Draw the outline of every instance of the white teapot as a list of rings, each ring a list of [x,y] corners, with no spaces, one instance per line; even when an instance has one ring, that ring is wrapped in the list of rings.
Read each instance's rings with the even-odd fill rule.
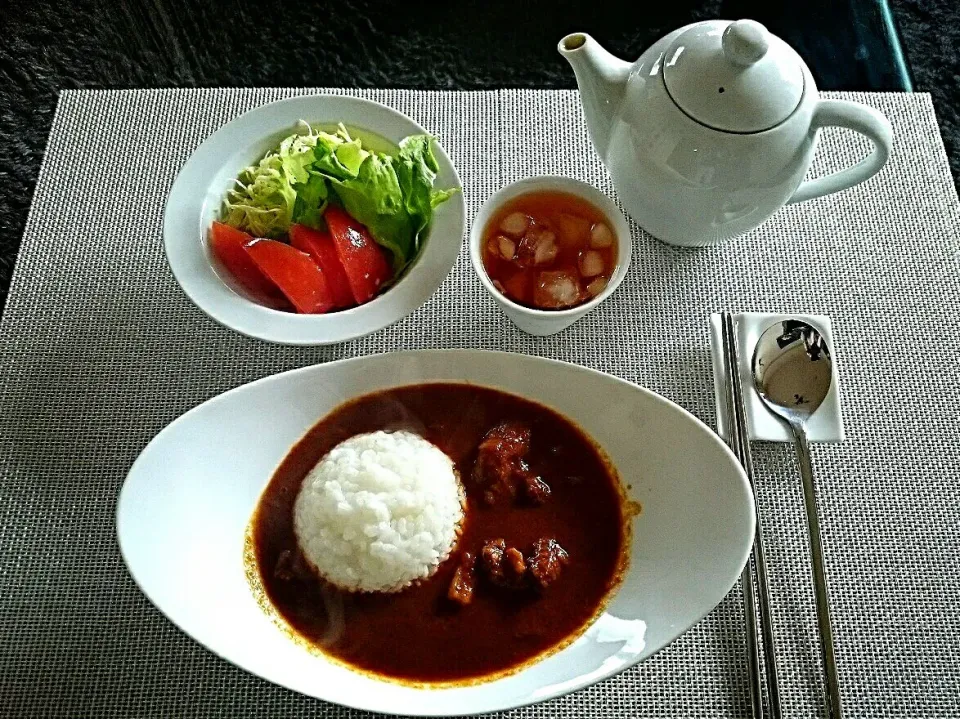
[[[859,103],[821,99],[808,67],[791,47],[753,20],[700,22],[679,29],[662,38],[632,64],[616,59],[585,33],[570,34],[559,43],[559,51],[574,68],[591,139],[610,173],[622,203],[639,225],[662,241],[675,245],[698,246],[713,244],[754,229],[785,204],[804,201],[849,188],[875,175],[885,164],[892,145],[892,127],[880,112]],[[815,153],[819,129],[835,125],[862,133],[873,142],[873,150],[862,162],[830,175],[802,182]]]

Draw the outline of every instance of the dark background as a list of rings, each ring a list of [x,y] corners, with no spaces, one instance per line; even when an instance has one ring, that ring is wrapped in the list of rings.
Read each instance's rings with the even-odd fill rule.
[[[573,88],[573,74],[555,51],[557,40],[570,31],[588,31],[616,55],[632,60],[661,35],[690,21],[715,17],[758,19],[793,45],[808,62],[821,89],[872,90],[908,90],[911,80],[898,63],[896,47],[884,39],[891,22],[898,26],[915,90],[932,93],[955,178],[960,175],[960,49],[960,2],[956,0],[891,0],[888,14],[879,0],[744,0],[592,2],[381,2],[341,0],[337,2],[212,0],[68,1],[28,1],[0,11],[0,306],[4,301],[59,90],[69,88],[208,87],[232,86],[401,87],[428,89],[486,89],[502,87]]]

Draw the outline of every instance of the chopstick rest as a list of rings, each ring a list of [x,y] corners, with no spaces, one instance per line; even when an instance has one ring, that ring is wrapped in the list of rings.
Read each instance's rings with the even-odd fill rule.
[[[737,340],[741,362],[740,373],[743,387],[749,440],[791,443],[793,439],[783,423],[766,409],[755,389],[750,363],[757,340],[764,330],[778,320],[792,317],[806,321],[819,328],[833,352],[833,379],[830,391],[824,402],[808,423],[809,441],[835,443],[843,441],[844,435],[841,407],[841,390],[838,376],[836,351],[837,345],[833,338],[830,317],[822,315],[755,313],[736,314]],[[726,386],[720,313],[710,315],[710,342],[714,380],[714,392],[718,433],[728,440],[730,423],[726,409]]]

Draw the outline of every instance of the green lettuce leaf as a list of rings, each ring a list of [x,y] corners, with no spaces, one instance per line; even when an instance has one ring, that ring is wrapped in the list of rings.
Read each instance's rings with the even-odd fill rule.
[[[395,270],[399,271],[416,256],[432,219],[434,209],[453,195],[457,189],[436,190],[434,186],[439,168],[432,147],[434,139],[428,135],[411,136],[402,140],[395,155],[370,152],[341,125],[333,134],[314,130],[302,122],[297,132],[282,140],[276,150],[269,152],[256,164],[243,170],[225,198],[220,220],[259,237],[283,237],[293,222],[321,228],[322,216],[329,202],[335,198],[353,218],[366,226],[377,243],[391,252]]]
[[[363,149],[359,139],[350,139],[345,128],[341,128],[344,136],[321,134],[318,138],[314,153],[313,171],[328,177],[343,180],[356,177],[363,161],[369,153]]]
[[[292,216],[292,222],[318,228],[322,222],[322,214],[326,208],[329,191],[325,178],[319,174],[311,174],[307,182],[297,187],[297,198]]]
[[[401,141],[399,151],[395,160],[399,181],[403,190],[405,208],[410,217],[413,230],[413,255],[419,251],[422,239],[429,226],[434,208],[451,197],[458,190],[454,188],[442,191],[437,191],[433,189],[439,167],[432,150],[433,138],[428,135],[409,136]]]
[[[452,188],[445,190],[433,190],[431,193],[431,208],[435,208],[450,198],[458,192],[458,188]]]

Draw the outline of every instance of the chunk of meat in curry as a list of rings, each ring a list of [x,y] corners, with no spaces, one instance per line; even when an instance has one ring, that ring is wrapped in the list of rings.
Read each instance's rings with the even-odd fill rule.
[[[521,476],[521,484],[525,498],[531,503],[535,505],[542,505],[549,499],[551,492],[549,485],[540,477],[528,471]]]
[[[500,500],[511,501],[519,495],[534,505],[544,504],[550,496],[550,487],[538,476],[534,474],[525,459],[530,450],[531,429],[517,422],[503,422],[488,431],[479,445],[477,458],[473,472],[473,479],[485,487],[483,495],[484,503],[495,506]]]
[[[500,538],[485,542],[480,554],[480,566],[487,579],[494,585],[509,588],[518,588],[524,585],[526,578],[526,564],[522,553],[516,548],[507,546],[504,539]]]
[[[569,563],[570,559],[568,554],[554,538],[540,538],[535,542],[532,553],[527,560],[529,572],[534,582],[541,588],[545,588],[559,578],[563,566]]]
[[[469,552],[463,552],[460,562],[456,569],[448,591],[448,598],[452,601],[463,606],[470,604],[473,598],[477,578],[475,567],[476,560],[473,554]]]
[[[570,560],[569,555],[554,538],[539,538],[534,544],[532,550],[526,558],[518,548],[509,546],[502,537],[485,542],[479,557],[479,570],[486,579],[495,586],[512,589],[518,589],[533,586],[543,590],[558,579],[564,565],[568,564]]]
[[[515,422],[505,422],[494,427],[487,432],[478,447],[478,454],[473,474],[475,480],[485,486],[483,497],[486,503],[492,505],[502,498],[512,500],[517,493],[513,475],[521,470],[522,459],[528,453],[530,446],[531,432],[529,428]]]

